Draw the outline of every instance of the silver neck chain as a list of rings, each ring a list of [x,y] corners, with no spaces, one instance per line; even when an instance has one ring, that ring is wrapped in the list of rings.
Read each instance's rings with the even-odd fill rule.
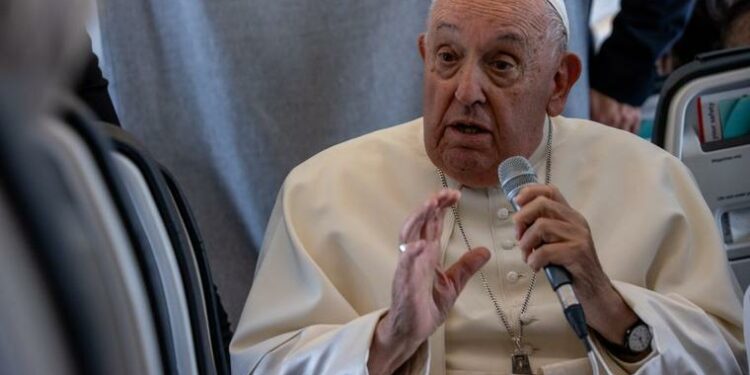
[[[520,318],[527,310],[535,286],[536,272],[532,277],[522,305],[521,311],[519,315],[518,331],[513,330],[508,318],[503,310],[499,301],[492,290],[483,271],[479,270],[479,274],[482,285],[491,300],[500,322],[505,328],[513,343],[517,352],[523,352],[523,323]],[[551,180],[552,142],[552,129],[551,120],[547,117],[547,124],[548,132],[545,151],[546,163],[545,185],[549,185]],[[472,249],[470,243],[459,214],[458,202],[451,207],[455,222],[457,225],[462,236],[463,241],[468,251]],[[443,188],[448,188],[447,180],[443,171],[438,168],[438,172]]]

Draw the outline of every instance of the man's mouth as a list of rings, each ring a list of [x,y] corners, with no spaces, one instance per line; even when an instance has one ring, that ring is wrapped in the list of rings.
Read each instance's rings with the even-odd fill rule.
[[[460,133],[465,134],[473,135],[474,134],[488,133],[486,130],[479,126],[467,123],[457,123],[452,125],[452,127],[459,131]]]

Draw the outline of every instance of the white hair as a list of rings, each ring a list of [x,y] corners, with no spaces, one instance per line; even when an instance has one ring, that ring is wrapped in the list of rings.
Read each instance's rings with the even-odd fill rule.
[[[565,25],[567,21],[562,19],[563,17],[550,1],[546,1],[547,5],[547,18],[549,18],[549,23],[547,29],[547,38],[555,42],[558,46],[558,52],[562,53],[568,51],[569,27]]]
[[[547,15],[550,21],[547,31],[547,37],[551,40],[555,41],[558,45],[558,49],[560,53],[568,51],[568,41],[569,37],[568,32],[568,28],[566,25],[566,21],[563,20],[563,17],[555,7],[549,0],[545,0],[547,7]],[[427,34],[429,31],[429,24],[436,4],[438,0],[431,0],[428,16]]]

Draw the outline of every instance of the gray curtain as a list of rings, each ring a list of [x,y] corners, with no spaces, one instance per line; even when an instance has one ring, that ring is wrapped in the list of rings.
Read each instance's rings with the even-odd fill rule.
[[[589,59],[589,45],[590,41],[589,20],[593,0],[564,0],[569,14],[571,32],[569,43],[569,49],[581,58],[583,65],[583,70],[578,82],[573,88],[570,94],[564,114],[565,116],[579,118],[589,118],[590,103],[589,102],[589,77],[588,73]]]
[[[275,197],[286,174],[299,162],[338,142],[421,116],[421,64],[416,45],[417,35],[423,30],[430,0],[194,0],[190,1],[136,0],[98,0],[105,75],[110,79],[112,96],[124,128],[140,139],[155,158],[168,167],[186,192],[207,245],[213,275],[232,323],[236,323],[252,281],[256,256]]]

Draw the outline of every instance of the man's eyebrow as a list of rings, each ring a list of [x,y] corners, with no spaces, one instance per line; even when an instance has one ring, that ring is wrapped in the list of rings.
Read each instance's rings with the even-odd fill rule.
[[[510,42],[514,44],[526,44],[526,39],[522,36],[519,34],[511,32],[507,33],[504,33],[497,36],[496,40],[499,41],[505,41]]]
[[[445,22],[441,22],[436,26],[435,30],[438,31],[442,29],[446,29],[452,32],[457,32],[461,30],[456,25],[449,23]]]

